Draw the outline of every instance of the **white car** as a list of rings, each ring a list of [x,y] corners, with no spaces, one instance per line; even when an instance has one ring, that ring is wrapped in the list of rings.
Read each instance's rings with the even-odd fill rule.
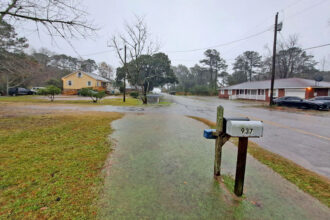
[[[44,89],[46,87],[32,87],[30,90],[36,93],[41,89]]]

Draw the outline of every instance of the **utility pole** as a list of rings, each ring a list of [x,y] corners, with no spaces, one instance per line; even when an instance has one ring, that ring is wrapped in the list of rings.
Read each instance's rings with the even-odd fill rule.
[[[274,35],[273,53],[272,62],[272,72],[271,81],[270,98],[270,106],[271,106],[274,104],[273,99],[274,81],[275,79],[275,69],[276,57],[276,53],[277,35],[277,31],[281,31],[280,30],[280,29],[278,30],[278,13],[277,11],[275,18]]]
[[[124,50],[124,83],[123,98],[123,102],[127,101],[126,100],[126,78],[127,72],[126,57],[126,45],[125,43]]]

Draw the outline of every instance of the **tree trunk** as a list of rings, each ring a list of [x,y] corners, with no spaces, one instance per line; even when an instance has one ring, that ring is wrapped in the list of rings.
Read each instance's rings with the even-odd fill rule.
[[[147,104],[147,88],[146,90],[145,86],[143,86],[143,94],[144,98],[142,99],[143,103],[143,104]]]
[[[8,97],[9,93],[9,83],[8,74],[6,74],[6,94]]]

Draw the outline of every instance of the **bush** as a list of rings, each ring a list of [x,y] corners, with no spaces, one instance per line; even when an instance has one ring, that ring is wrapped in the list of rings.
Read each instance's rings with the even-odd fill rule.
[[[78,94],[81,96],[87,96],[85,97],[90,96],[90,91],[93,91],[92,88],[83,88],[79,90]]]
[[[98,91],[90,90],[89,96],[91,97],[92,101],[96,103],[97,102],[106,96],[106,95],[105,91]]]
[[[54,96],[61,93],[61,89],[55,86],[51,85],[43,89],[38,90],[38,93],[37,94],[41,95],[45,95],[49,97],[51,101],[54,101]]]
[[[130,96],[136,99],[137,97],[138,99],[139,93],[135,91],[134,91],[132,92],[130,92]]]

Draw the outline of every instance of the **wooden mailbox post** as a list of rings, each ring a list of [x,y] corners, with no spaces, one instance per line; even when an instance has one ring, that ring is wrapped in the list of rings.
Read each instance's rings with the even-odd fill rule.
[[[216,139],[215,144],[214,176],[218,178],[221,174],[221,166],[222,146],[228,141],[230,137],[239,137],[237,160],[234,193],[238,196],[242,196],[243,192],[246,162],[248,142],[248,137],[261,137],[263,133],[263,125],[261,121],[251,121],[247,118],[223,118],[224,109],[221,105],[217,107],[217,118],[216,129],[204,129],[204,137],[208,139]]]

